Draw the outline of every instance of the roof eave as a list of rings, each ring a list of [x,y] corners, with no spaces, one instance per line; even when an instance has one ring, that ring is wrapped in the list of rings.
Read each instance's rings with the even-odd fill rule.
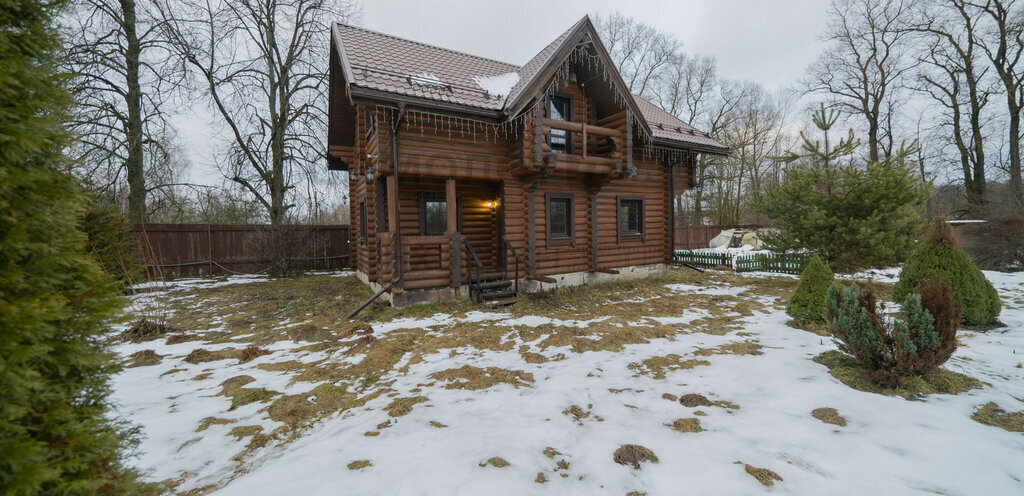
[[[358,101],[371,103],[380,102],[403,104],[423,109],[434,110],[454,114],[461,114],[469,118],[485,118],[500,122],[503,118],[502,113],[498,109],[493,110],[476,107],[439,101],[432,99],[366,88],[350,84],[350,93],[354,101]]]
[[[718,146],[692,143],[691,142],[679,141],[666,138],[655,138],[651,141],[656,145],[667,146],[675,148],[683,148],[694,152],[720,156],[728,156],[730,152],[730,148],[723,146]]]

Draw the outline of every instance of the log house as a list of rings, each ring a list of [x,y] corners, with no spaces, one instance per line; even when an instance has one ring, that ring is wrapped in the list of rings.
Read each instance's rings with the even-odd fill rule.
[[[349,172],[353,265],[360,278],[395,306],[443,300],[462,295],[490,301],[529,291],[662,273],[672,258],[673,197],[693,186],[693,165],[696,154],[727,154],[728,149],[709,135],[695,129],[627,89],[588,17],[584,17],[521,67],[342,24],[332,25],[329,83],[328,169]]]

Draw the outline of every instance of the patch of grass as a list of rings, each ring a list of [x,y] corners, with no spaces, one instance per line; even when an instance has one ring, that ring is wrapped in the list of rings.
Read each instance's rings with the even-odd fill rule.
[[[199,335],[180,332],[168,336],[165,342],[166,345],[172,345],[190,341],[198,340],[203,339]]]
[[[535,364],[544,363],[548,361],[548,360],[544,355],[537,353],[527,351],[525,352],[519,352],[525,362]]]
[[[233,428],[229,433],[232,436],[236,438],[236,440],[240,440],[245,437],[255,436],[263,431],[262,427],[258,425],[246,425],[244,426],[238,426]]]
[[[183,360],[188,363],[195,364],[220,360],[235,359],[239,357],[237,350],[233,348],[228,348],[212,351],[202,348],[198,348],[191,351]]]
[[[993,401],[977,407],[971,418],[976,421],[983,424],[997,427],[1012,432],[1024,432],[1024,411],[1012,412],[1007,412],[1001,408]]]
[[[406,415],[412,411],[414,405],[428,401],[428,398],[423,396],[412,396],[414,397],[395,398],[385,409],[390,417],[397,417]]]
[[[543,454],[550,459],[554,459],[556,456],[560,456],[561,454],[560,452],[555,449],[551,447],[548,447],[543,450]]]
[[[721,400],[712,401],[703,395],[696,393],[688,393],[680,396],[679,401],[683,406],[691,408],[713,406],[733,410],[739,409],[740,407],[732,402]]]
[[[712,348],[705,349],[699,347],[693,354],[701,356],[709,356],[717,354],[752,355],[759,355],[763,354],[761,345],[755,340],[748,340],[741,342],[735,342]]]
[[[431,420],[433,421],[429,421],[429,425],[436,428],[447,428],[448,426],[440,422]]]
[[[206,417],[200,421],[199,425],[195,432],[201,432],[205,430],[212,425],[222,425],[234,423],[236,421],[232,420],[214,417]]]
[[[133,321],[131,325],[117,336],[117,340],[137,343],[154,340],[163,336],[172,330],[171,327],[164,323],[156,322],[143,318]]]
[[[498,468],[502,468],[506,467],[510,465],[507,461],[502,458],[498,457],[493,457],[484,462],[479,464],[480,467],[485,467],[489,465]]]
[[[582,420],[589,417],[592,413],[588,410],[585,410],[577,405],[573,405],[568,408],[561,413],[571,417],[582,426]]]
[[[613,460],[620,465],[631,466],[635,469],[640,469],[643,462],[659,463],[658,457],[650,450],[640,445],[627,444],[619,447],[613,454]]]
[[[711,364],[707,360],[689,359],[684,360],[680,355],[674,354],[670,354],[665,356],[657,356],[646,359],[638,363],[629,363],[628,368],[634,371],[639,375],[647,375],[657,380],[666,379],[666,372],[688,369],[698,366],[706,366]]]
[[[368,431],[364,433],[365,438],[366,437],[375,437],[380,435],[380,432],[378,431]]]
[[[250,361],[260,356],[266,355],[271,353],[271,352],[262,348],[255,344],[251,344],[242,350],[239,359],[239,363],[245,363]]]
[[[534,482],[541,484],[548,482],[548,481],[543,473],[544,472],[538,472]]]
[[[814,409],[811,413],[812,417],[816,418],[822,422],[843,427],[847,425],[846,419],[840,415],[836,409],[827,407]]]
[[[813,361],[827,367],[831,375],[847,386],[861,391],[892,396],[899,396],[909,399],[925,394],[959,394],[984,386],[981,381],[965,375],[942,368],[937,368],[919,376],[901,376],[898,385],[890,388],[877,385],[865,377],[866,369],[854,358],[835,350],[829,350],[815,357]]]
[[[281,396],[268,406],[267,412],[271,419],[283,423],[291,429],[298,429],[306,426],[318,419],[331,414],[362,406],[366,402],[384,392],[379,391],[360,397],[343,385],[320,384],[307,393]]]
[[[219,395],[227,396],[231,398],[231,405],[228,411],[232,411],[241,406],[256,402],[265,402],[276,396],[281,394],[264,388],[246,388],[242,386],[255,381],[253,377],[245,375],[232,377],[226,380],[220,384],[222,390]]]
[[[802,322],[794,320],[790,320],[785,324],[792,328],[806,331],[822,337],[831,337],[832,334],[827,325],[810,322]]]
[[[698,433],[704,431],[700,424],[699,418],[687,418],[685,419],[676,419],[673,423],[669,425],[675,431],[683,433]]]
[[[355,460],[357,461],[350,462],[347,466],[348,469],[353,471],[362,469],[373,465],[369,460]]]
[[[665,399],[673,402],[678,400],[678,396],[668,393],[663,393],[664,394],[660,398]]]
[[[449,369],[431,374],[431,378],[447,382],[444,387],[448,389],[461,389],[476,390],[485,389],[502,383],[511,385],[515,388],[532,384],[534,380],[533,374],[518,370],[508,370],[495,367],[488,367],[484,369],[468,365],[455,369]]]
[[[158,354],[153,350],[146,349],[148,350],[142,350],[131,355],[125,366],[128,368],[148,366],[152,366],[158,364],[162,361],[163,356]]]
[[[748,464],[744,464],[746,473],[747,473],[756,479],[764,486],[773,486],[776,481],[783,481],[783,479],[775,472],[765,468],[754,467],[754,466]],[[735,462],[739,464],[743,462]]]

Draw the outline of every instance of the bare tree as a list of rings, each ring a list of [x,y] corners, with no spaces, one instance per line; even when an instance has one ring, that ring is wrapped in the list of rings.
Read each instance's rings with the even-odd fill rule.
[[[682,43],[672,36],[662,32],[650,25],[617,12],[607,17],[594,16],[595,25],[611,57],[631,92],[648,97],[653,90],[653,86],[661,74],[681,56]]]
[[[849,114],[862,118],[867,129],[869,161],[878,162],[881,156],[892,154],[893,141],[893,108],[901,102],[897,95],[901,87],[905,75],[915,67],[915,61],[907,56],[909,37],[913,32],[909,25],[913,0],[835,0],[830,10],[825,39],[829,44],[825,51],[810,67],[804,82],[808,92],[824,94],[832,99],[832,104]]]
[[[293,204],[296,184],[304,180],[308,186],[322,167],[326,146],[326,75],[328,67],[329,29],[333,21],[350,21],[358,12],[356,4],[347,1],[315,0],[163,0],[156,4],[164,23],[164,35],[186,69],[189,83],[203,88],[229,134],[229,148],[219,165],[224,176],[250,193],[267,211],[271,224],[282,224]]]
[[[169,186],[176,181],[171,171],[159,167],[165,159],[164,143],[174,134],[169,133],[164,111],[167,93],[162,85],[165,67],[160,62],[167,57],[157,34],[158,24],[148,12],[139,9],[135,0],[81,0],[64,21],[68,71],[74,75],[71,85],[77,101],[71,125],[78,138],[73,150],[78,156],[76,171],[109,196],[117,199],[123,181],[127,182],[128,214],[134,222],[145,222],[147,193]]]
[[[988,22],[987,33],[981,37],[981,45],[993,67],[1004,89],[1008,119],[1008,169],[1011,194],[1018,205],[1024,205],[1024,187],[1021,174],[1021,112],[1024,107],[1024,41],[1024,3],[1016,0],[987,0],[969,4],[983,12]]]
[[[983,215],[986,198],[986,156],[982,114],[991,94],[986,75],[989,69],[983,62],[980,36],[981,12],[971,7],[966,0],[942,0],[923,5],[917,29],[925,35],[920,61],[924,63],[917,77],[922,91],[929,95],[941,108],[944,119],[940,121],[940,126],[948,129],[949,140],[955,145],[969,205],[978,215]]]

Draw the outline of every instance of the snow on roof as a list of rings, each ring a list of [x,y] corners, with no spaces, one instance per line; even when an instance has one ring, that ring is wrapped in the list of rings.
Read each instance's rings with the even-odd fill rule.
[[[503,98],[508,95],[514,86],[519,82],[520,78],[518,72],[509,72],[492,76],[472,76],[477,85],[487,92],[490,97],[495,98]]]
[[[432,73],[427,72],[423,72],[418,74],[409,74],[408,76],[410,83],[428,86],[447,87],[447,84],[441,81],[437,76]]]

